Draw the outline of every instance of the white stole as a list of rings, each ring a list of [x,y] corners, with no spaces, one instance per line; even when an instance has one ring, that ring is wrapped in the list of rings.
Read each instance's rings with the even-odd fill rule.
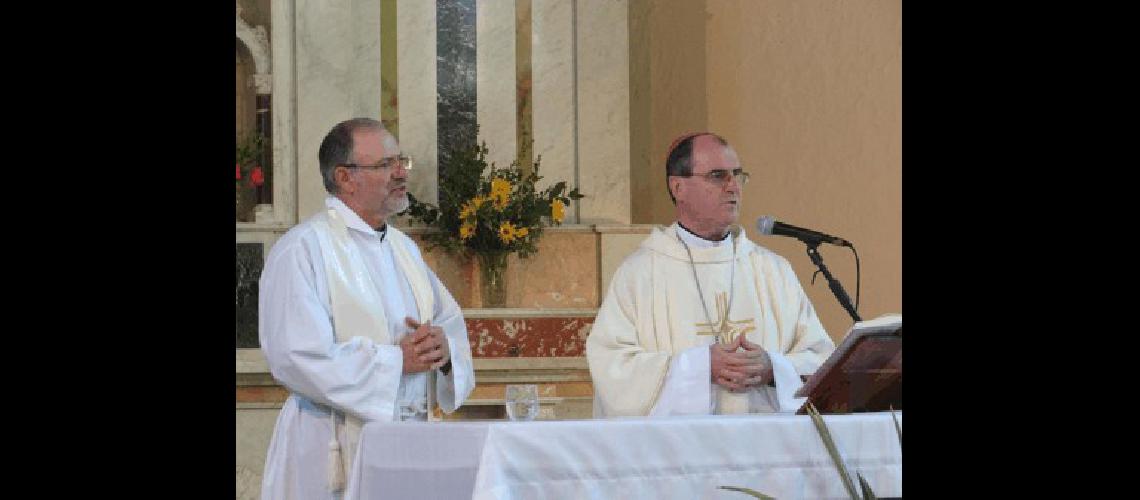
[[[317,234],[328,279],[334,331],[337,343],[345,343],[358,336],[368,338],[378,345],[391,345],[392,341],[382,299],[357,248],[350,238],[346,224],[336,209],[331,208],[326,211],[327,217],[316,218],[314,226]],[[329,479],[332,492],[342,491],[345,485],[345,471],[351,470],[363,423],[358,417],[330,408],[333,432],[329,447]],[[407,246],[415,244],[407,236],[390,226],[387,236],[393,252],[395,263],[409,283],[421,322],[431,320],[434,307],[434,298],[429,278],[424,267],[414,260]],[[429,420],[434,420],[435,393],[436,387],[434,370],[429,370],[427,387],[427,408]],[[341,448],[338,439],[339,432],[344,432],[346,446]],[[392,408],[392,419],[396,419],[396,410]],[[338,422],[338,413],[344,418]]]

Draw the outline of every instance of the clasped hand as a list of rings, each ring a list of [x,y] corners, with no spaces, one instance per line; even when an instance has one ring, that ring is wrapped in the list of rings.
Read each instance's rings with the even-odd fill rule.
[[[713,382],[732,391],[740,391],[751,387],[767,385],[773,378],[771,359],[765,350],[758,345],[750,342],[741,335],[728,344],[710,344],[711,377]]]
[[[431,325],[429,320],[421,324],[409,317],[405,317],[406,323],[413,331],[404,336],[398,343],[403,353],[403,374],[422,372],[439,368],[449,361],[449,348],[447,340],[441,327]]]

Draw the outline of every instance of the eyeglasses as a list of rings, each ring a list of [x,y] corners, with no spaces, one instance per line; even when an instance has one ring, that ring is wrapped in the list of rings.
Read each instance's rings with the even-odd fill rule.
[[[739,168],[733,170],[719,169],[712,170],[706,173],[700,174],[674,175],[678,177],[703,177],[711,183],[722,187],[728,184],[729,178],[735,178],[736,182],[742,186],[748,182],[751,175]]]
[[[378,164],[374,165],[343,164],[343,166],[347,168],[377,169],[381,170],[393,168],[397,164],[401,166],[404,170],[410,171],[413,167],[413,161],[410,156],[402,155],[383,158]]]

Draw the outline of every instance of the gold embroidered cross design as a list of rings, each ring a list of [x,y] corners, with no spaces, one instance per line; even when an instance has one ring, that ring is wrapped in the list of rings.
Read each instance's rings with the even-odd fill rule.
[[[717,335],[717,342],[724,344],[730,343],[737,337],[745,334],[756,329],[754,319],[734,321],[729,320],[728,315],[728,298],[726,292],[722,292],[716,296],[716,306],[719,320],[715,323],[697,323],[696,326],[705,330],[697,332],[697,335]]]

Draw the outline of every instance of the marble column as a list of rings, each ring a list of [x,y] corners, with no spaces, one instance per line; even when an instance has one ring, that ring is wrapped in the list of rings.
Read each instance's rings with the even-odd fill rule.
[[[297,222],[297,194],[295,181],[297,173],[297,147],[296,106],[297,88],[294,78],[295,0],[272,0],[270,9],[273,29],[270,35],[273,71],[271,76],[272,90],[277,96],[278,106],[271,116],[273,175],[274,222],[285,225],[291,225]]]
[[[537,187],[543,189],[559,181],[567,181],[568,191],[577,185],[577,160],[575,96],[574,51],[574,16],[575,2],[563,0],[532,0],[532,57],[534,154],[536,158],[541,156],[540,174],[544,177]],[[575,222],[573,206],[567,212],[566,223]]]
[[[326,192],[319,172],[318,151],[320,143],[332,126],[344,120],[356,117],[381,118],[380,23],[380,0],[359,0],[351,2],[328,2],[316,0],[296,0],[295,48],[297,151],[298,218],[302,221],[322,208]]]
[[[589,197],[580,201],[580,214],[582,223],[601,222],[630,223],[630,149],[628,17],[629,0],[577,0],[576,5],[578,135],[577,139],[579,187]]]
[[[400,141],[402,151],[415,159],[414,171],[410,175],[409,187],[412,194],[422,201],[435,204],[438,198],[437,81],[436,55],[437,39],[436,5],[434,1],[414,0],[397,0],[397,69],[398,79],[397,83]]]
[[[489,151],[487,160],[499,167],[508,166],[516,157],[517,142],[516,57],[516,0],[476,0],[477,13],[476,17],[477,115],[480,141],[485,141]]]

